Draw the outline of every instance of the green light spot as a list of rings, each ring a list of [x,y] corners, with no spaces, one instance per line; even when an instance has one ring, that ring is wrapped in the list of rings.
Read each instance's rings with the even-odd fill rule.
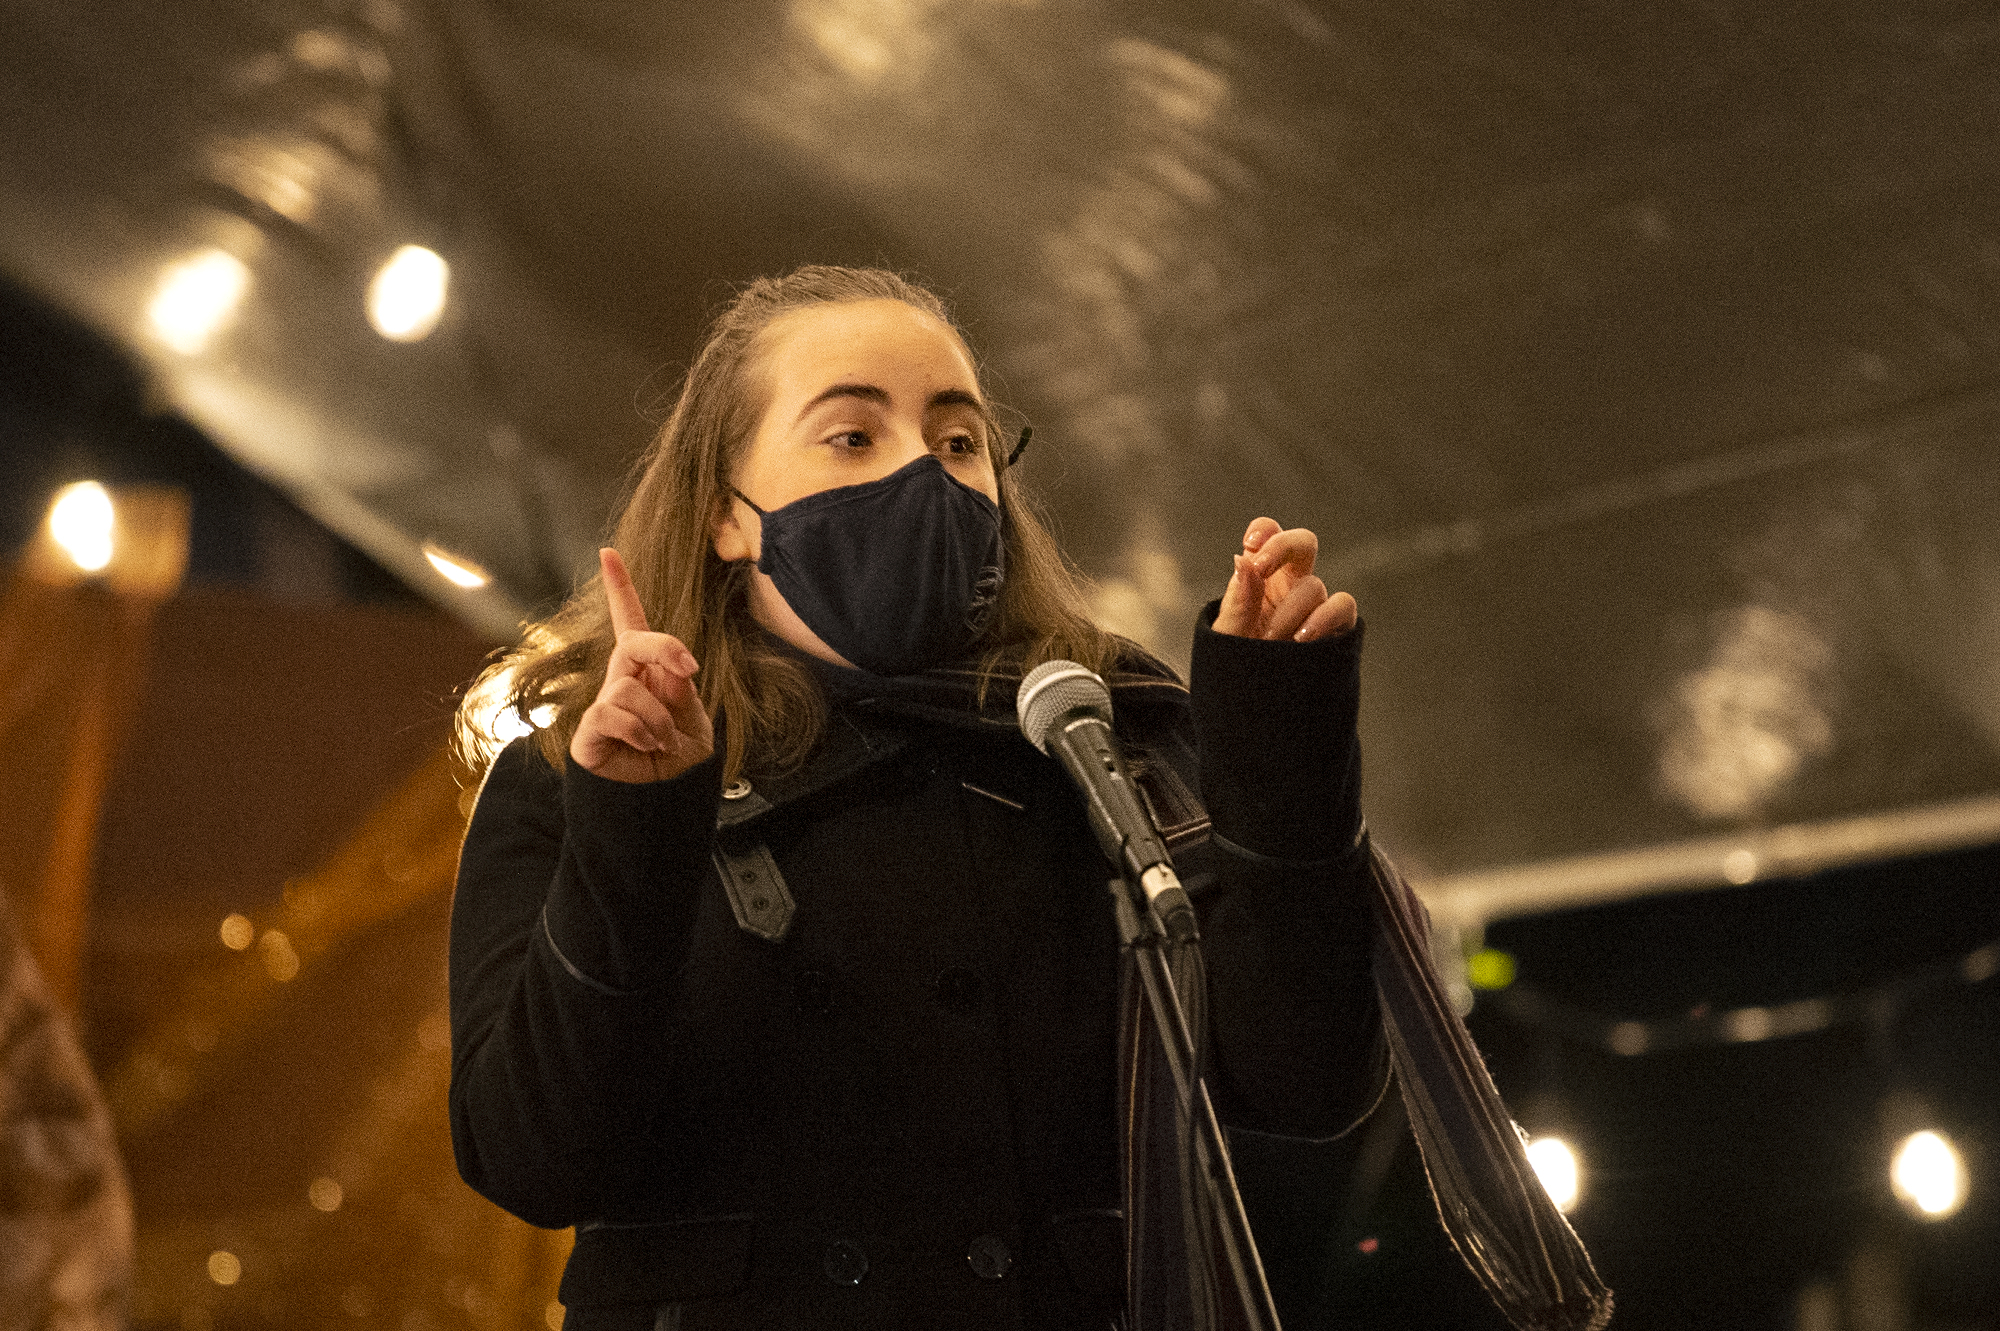
[[[1512,984],[1516,977],[1516,960],[1510,953],[1494,949],[1483,949],[1467,960],[1467,979],[1474,988],[1485,990],[1501,990]]]

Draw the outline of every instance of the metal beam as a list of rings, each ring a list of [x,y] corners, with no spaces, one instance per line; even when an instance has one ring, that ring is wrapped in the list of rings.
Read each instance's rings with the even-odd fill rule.
[[[1491,871],[1442,877],[1417,884],[1423,899],[1439,924],[1473,928],[1501,919],[1657,895],[1745,885],[1761,879],[1792,877],[1834,867],[1968,848],[2000,841],[2000,793],[1838,820],[1786,825],[1632,850],[1553,859]]]

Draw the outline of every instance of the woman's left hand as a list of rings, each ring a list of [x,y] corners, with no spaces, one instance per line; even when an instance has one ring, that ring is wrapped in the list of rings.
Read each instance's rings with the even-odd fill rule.
[[[1312,573],[1317,553],[1317,537],[1309,528],[1283,529],[1270,517],[1259,517],[1250,523],[1213,627],[1217,633],[1271,640],[1287,639],[1305,643],[1342,634],[1357,623],[1358,606],[1347,592],[1328,593],[1322,580]]]

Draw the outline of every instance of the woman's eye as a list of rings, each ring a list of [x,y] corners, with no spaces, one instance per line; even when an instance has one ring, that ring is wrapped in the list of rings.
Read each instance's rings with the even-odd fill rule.
[[[946,437],[943,444],[947,451],[956,455],[968,455],[977,454],[980,450],[980,443],[977,437],[969,433],[960,432]]]
[[[866,432],[861,430],[851,430],[839,433],[832,438],[831,442],[848,449],[857,450],[869,447],[872,441]]]

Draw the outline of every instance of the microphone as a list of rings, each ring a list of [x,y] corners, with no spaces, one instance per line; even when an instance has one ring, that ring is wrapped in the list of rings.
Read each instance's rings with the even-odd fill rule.
[[[1191,941],[1196,932],[1193,908],[1174,871],[1171,858],[1126,767],[1110,724],[1112,717],[1111,693],[1102,678],[1074,661],[1053,660],[1036,667],[1022,681],[1016,699],[1021,731],[1040,751],[1058,758],[1084,796],[1091,827],[1106,857],[1145,892],[1146,899],[1172,942]]]

